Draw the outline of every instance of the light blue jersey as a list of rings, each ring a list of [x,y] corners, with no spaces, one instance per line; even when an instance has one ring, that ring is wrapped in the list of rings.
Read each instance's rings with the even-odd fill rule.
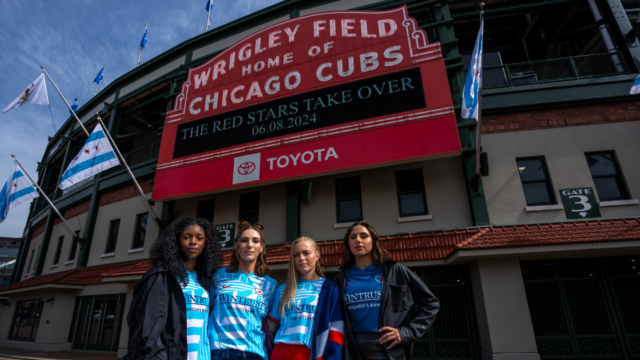
[[[297,288],[295,294],[295,298],[290,300],[284,307],[283,313],[280,313],[280,305],[286,283],[280,286],[270,311],[268,317],[281,324],[274,338],[275,344],[279,343],[295,345],[304,345],[310,349],[312,340],[313,328],[317,307],[319,295],[325,279],[323,278],[315,281],[308,281],[297,278]]]
[[[233,349],[253,353],[266,359],[266,350],[264,346],[264,340],[265,336],[262,330],[262,321],[267,315],[272,303],[277,287],[277,282],[268,276],[260,277],[254,274],[247,275],[240,271],[229,273],[226,267],[218,270],[213,277],[213,284],[210,292],[213,304],[213,310],[209,319],[208,337],[210,342],[211,350]]]
[[[195,272],[189,273],[188,284],[180,283],[184,296],[186,304],[187,334],[187,343],[188,349],[187,360],[210,360],[210,349],[209,340],[207,335],[208,321],[208,314],[210,302],[209,295],[199,283]]]

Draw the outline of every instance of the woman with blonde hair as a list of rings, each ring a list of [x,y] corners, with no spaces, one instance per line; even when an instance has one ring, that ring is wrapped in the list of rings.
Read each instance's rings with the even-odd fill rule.
[[[266,317],[277,288],[277,282],[269,277],[265,245],[263,234],[263,227],[261,223],[250,224],[246,222],[240,222],[229,267],[221,268],[213,275],[213,284],[210,291],[213,307],[209,319],[208,337],[210,342],[211,360],[262,360],[268,358],[268,354],[263,329],[263,321]]]
[[[268,316],[269,327],[275,334],[274,342],[275,346],[270,360],[318,359],[329,360],[342,360],[343,326],[343,312],[340,303],[339,289],[336,283],[324,278],[318,245],[313,239],[304,236],[295,240],[291,247],[287,283],[280,286],[277,293]]]

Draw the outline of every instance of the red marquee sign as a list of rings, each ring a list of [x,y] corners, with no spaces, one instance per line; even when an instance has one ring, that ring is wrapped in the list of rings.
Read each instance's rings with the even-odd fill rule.
[[[172,199],[239,186],[245,186],[305,177],[309,175],[374,167],[435,156],[458,155],[461,150],[440,43],[429,44],[426,34],[407,13],[407,7],[386,11],[341,11],[317,13],[299,17],[270,26],[247,37],[200,66],[191,69],[172,110],[167,113],[159,157],[153,199],[158,200]]]

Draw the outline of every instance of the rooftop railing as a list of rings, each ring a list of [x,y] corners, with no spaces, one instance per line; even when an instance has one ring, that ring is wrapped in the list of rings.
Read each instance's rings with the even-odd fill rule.
[[[483,88],[495,88],[537,84],[610,76],[630,73],[621,52],[598,54],[522,63],[508,64],[496,66],[483,67]],[[624,71],[618,71],[612,58],[614,54],[621,60]]]

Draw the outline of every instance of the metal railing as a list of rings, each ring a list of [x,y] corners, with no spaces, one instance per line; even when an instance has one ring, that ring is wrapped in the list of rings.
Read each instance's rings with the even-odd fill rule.
[[[158,157],[160,148],[160,140],[151,144],[145,146],[123,154],[123,156],[128,165],[131,167],[136,165]],[[123,166],[117,166],[106,171],[105,174],[106,175],[112,174],[123,170]]]
[[[622,53],[616,52],[563,58],[523,63],[518,63],[484,67],[483,72],[483,88],[491,88],[508,87],[573,80],[601,77],[624,74],[629,74],[629,70]],[[612,59],[612,55],[617,55],[620,59],[624,68],[624,72],[618,72]]]

